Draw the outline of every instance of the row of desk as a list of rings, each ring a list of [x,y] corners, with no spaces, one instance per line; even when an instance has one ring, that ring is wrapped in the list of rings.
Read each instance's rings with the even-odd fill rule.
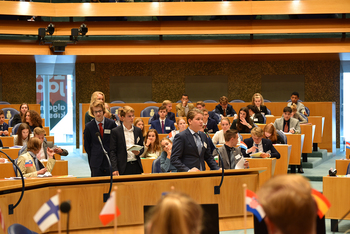
[[[14,146],[14,137],[12,136],[4,136],[0,137],[1,142],[2,140],[3,146],[4,147],[10,147]],[[45,137],[47,140],[48,141],[54,142],[54,136],[50,136],[48,133]],[[46,128],[50,128],[48,127],[43,127]]]

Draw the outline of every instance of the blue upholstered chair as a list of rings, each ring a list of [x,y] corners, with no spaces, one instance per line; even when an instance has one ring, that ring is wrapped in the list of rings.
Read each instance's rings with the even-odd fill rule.
[[[271,115],[271,111],[267,108],[267,115]]]
[[[152,173],[161,173],[162,171],[161,172],[160,161],[161,157],[159,157],[153,161],[152,166]]]
[[[154,101],[145,101],[147,102],[143,102],[146,103],[158,103]]]
[[[11,104],[8,102],[4,101],[0,101],[0,105]]]
[[[272,102],[270,100],[266,99],[264,99],[264,102]]]
[[[205,100],[202,102],[207,103],[217,103],[219,101],[213,100]]]
[[[181,103],[183,101],[179,100],[175,103]],[[189,99],[188,103],[192,103]]]
[[[7,229],[8,234],[39,234],[35,232],[34,232],[22,225],[17,223],[15,223],[8,227],[8,231]]]
[[[233,99],[235,100],[231,100],[230,103],[244,103],[245,101],[238,99]]]
[[[116,101],[112,101],[111,103],[126,103],[124,101],[118,100],[114,100]]]
[[[278,135],[284,140],[285,144],[287,144],[287,138],[285,134],[283,134],[285,133],[280,130],[276,130]]]
[[[11,119],[14,115],[19,114],[19,111],[13,108],[4,108],[1,110],[3,110],[5,115],[5,119]]]
[[[12,129],[12,133],[11,134],[12,136],[17,134],[18,129],[21,123],[19,123],[15,125]]]
[[[114,106],[110,108],[111,113],[114,114],[117,119],[118,120],[119,120],[118,113],[118,109],[123,107],[120,106]]]
[[[141,111],[140,117],[153,117],[154,114],[158,112],[159,107],[155,106],[150,106],[148,107],[147,107]]]

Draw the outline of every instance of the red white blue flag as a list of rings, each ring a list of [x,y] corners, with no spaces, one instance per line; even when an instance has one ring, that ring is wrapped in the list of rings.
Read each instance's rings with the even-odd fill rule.
[[[259,221],[259,222],[265,217],[265,213],[262,207],[258,201],[255,193],[247,189],[246,190],[246,195],[245,200],[247,212],[248,211],[252,213],[256,216]]]

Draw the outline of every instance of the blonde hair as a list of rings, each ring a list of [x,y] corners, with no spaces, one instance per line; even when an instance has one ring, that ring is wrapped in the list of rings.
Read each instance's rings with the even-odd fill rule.
[[[292,111],[293,112],[297,112],[297,106],[294,102],[290,107],[291,107]]]
[[[262,129],[259,127],[254,127],[251,131],[251,135],[253,135],[257,137],[263,137],[264,134],[262,133],[264,133]]]
[[[123,108],[119,108],[119,111],[118,112],[121,117],[125,117],[127,113],[131,113],[130,112],[134,113],[134,109],[132,107],[128,106],[124,106]]]
[[[100,100],[94,100],[90,105],[89,112],[90,110],[90,114],[91,112],[93,117],[94,117],[93,108],[99,107],[103,108],[102,109],[104,115],[106,111],[104,102]]]
[[[145,138],[146,134],[146,131],[144,121],[140,118],[136,118],[135,120],[134,118],[134,126],[138,125],[137,124],[137,123],[142,122],[144,125],[143,129],[142,130],[142,134]]]
[[[173,103],[169,100],[164,100],[162,104],[164,106],[169,105],[167,104],[171,104]]]
[[[146,223],[146,234],[199,234],[202,228],[202,223],[203,211],[200,205],[199,205],[191,198],[187,195],[181,193],[175,192],[170,192],[163,197],[153,209],[149,213],[150,217]]]
[[[33,134],[38,136],[39,135],[44,134],[45,136],[46,132],[43,128],[39,127],[37,127],[33,130]]]
[[[90,104],[96,100],[97,100],[98,95],[102,95],[103,97],[103,102],[105,102],[105,96],[103,92],[99,91],[95,91],[91,96]],[[89,108],[88,113],[91,117],[94,117],[93,112],[92,114],[91,108]]]
[[[282,175],[278,176],[275,176],[264,184],[257,193],[258,199],[264,210],[268,219],[284,234],[292,234],[296,233],[300,234],[313,233],[312,230],[316,230],[315,224],[316,218],[316,212],[317,208],[312,196],[310,183],[302,176],[298,175]]]
[[[264,101],[263,96],[259,93],[255,93],[252,98],[252,105],[256,106],[255,105],[255,103],[254,102],[256,98],[260,98],[261,100],[261,105],[264,105]]]
[[[229,118],[225,117],[223,117],[220,122],[221,124],[223,120],[227,121],[229,124],[230,126],[231,124]]]

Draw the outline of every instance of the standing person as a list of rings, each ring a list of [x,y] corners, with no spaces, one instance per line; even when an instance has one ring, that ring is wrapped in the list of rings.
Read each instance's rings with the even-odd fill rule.
[[[19,110],[20,112],[19,114],[15,114],[12,121],[11,127],[13,127],[17,124],[22,122],[23,117],[25,114],[29,109],[29,107],[27,103],[22,103],[20,106]]]
[[[160,134],[167,134],[171,132],[173,130],[175,130],[174,122],[166,118],[167,113],[166,110],[166,106],[161,106],[160,108],[159,106],[158,114],[159,118],[151,122],[151,124],[150,129],[154,129]]]
[[[14,136],[14,145],[23,146],[25,146],[30,138],[30,136],[31,132],[29,127],[26,123],[22,123],[18,128],[17,134],[15,135]]]
[[[299,93],[297,92],[293,92],[291,95],[291,102],[287,102],[289,103],[286,105],[290,107],[292,104],[296,104],[297,108],[297,111],[302,114],[306,116],[307,116],[306,109],[305,111],[305,107],[299,100]]]
[[[166,108],[166,118],[174,122],[175,124],[176,120],[175,115],[172,111],[172,102],[169,100],[164,100],[162,104],[162,106],[165,106]],[[157,113],[155,113],[152,117],[150,121],[151,122],[155,120],[159,119],[159,114]]]
[[[180,103],[176,105],[176,110],[178,117],[186,117],[189,111],[195,108],[193,104],[192,103],[188,103],[189,99],[188,95],[187,94],[183,94],[181,99],[181,103]]]
[[[10,127],[8,125],[5,121],[5,115],[3,110],[0,110],[0,136],[9,136],[8,128]]]
[[[254,123],[252,119],[249,116],[249,112],[247,107],[242,107],[239,112],[239,119],[235,119],[232,124],[231,127],[231,129],[236,130],[240,133],[250,133],[251,129],[254,127]]]
[[[105,96],[103,92],[99,91],[95,91],[92,95],[91,97],[90,104],[94,101],[96,100],[100,100],[104,102],[105,102]],[[85,114],[85,124],[86,124],[92,120],[94,119],[94,117],[93,113],[91,113],[90,107],[89,109]]]
[[[256,106],[260,112],[264,114],[264,115],[268,115],[267,108],[264,104],[264,100],[262,95],[259,93],[255,93],[252,98],[252,105]]]
[[[127,149],[135,145],[143,146],[143,137],[141,129],[133,125],[134,115],[134,109],[129,106],[124,106],[124,108],[119,111],[120,116],[124,118],[123,124],[112,130],[110,146],[112,167],[114,171],[112,175],[124,175],[139,174],[143,173],[143,168],[141,162],[140,156],[144,152],[144,148],[139,151],[128,151]]]
[[[203,126],[203,112],[197,109],[192,109],[188,114],[187,119],[189,127],[184,131],[176,135],[174,141],[172,149],[171,157],[171,161],[172,165],[176,167],[179,172],[196,171],[205,171],[205,160],[212,171],[220,169],[214,159],[210,152],[210,148],[207,144],[207,137],[204,133],[200,131]]]
[[[222,116],[223,117],[231,117],[233,116],[235,120],[237,118],[237,114],[236,112],[230,104],[228,104],[228,98],[225,96],[221,96],[219,100],[219,104],[215,107],[215,112]]]
[[[25,114],[23,119],[22,121],[23,123],[27,123],[29,126],[31,131],[33,132],[36,127],[44,128],[42,126],[42,121],[41,117],[36,111],[32,110],[28,110]]]
[[[299,120],[292,118],[292,111],[291,107],[285,107],[283,110],[283,117],[281,118],[276,119],[274,123],[274,127],[278,130],[280,130],[286,133],[296,134],[300,134],[301,132],[301,130]]]
[[[110,141],[111,133],[112,129],[116,127],[116,125],[114,121],[108,118],[104,117],[106,111],[105,106],[103,101],[99,100],[94,100],[90,105],[90,111],[94,116],[94,120],[87,123],[85,127],[84,134],[84,146],[86,153],[87,151],[89,165],[91,172],[91,177],[104,176],[110,175],[110,171],[109,164],[96,133],[98,133],[102,142],[104,148],[110,157]]]

